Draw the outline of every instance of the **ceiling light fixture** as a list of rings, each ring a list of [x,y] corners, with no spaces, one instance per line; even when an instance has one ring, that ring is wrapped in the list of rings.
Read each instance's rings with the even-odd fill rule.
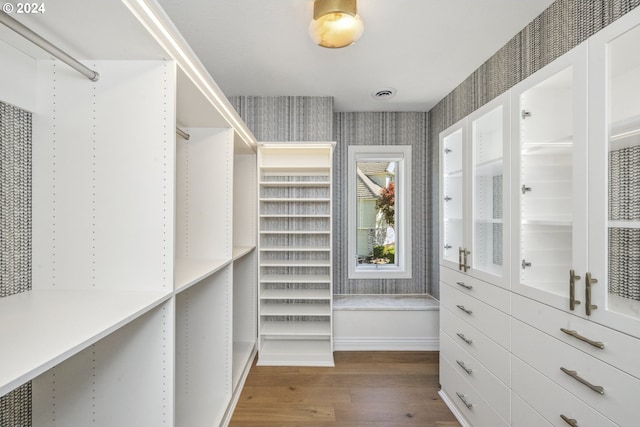
[[[328,48],[340,48],[348,46],[352,44],[359,39],[363,32],[364,28],[363,22],[357,13],[357,9],[356,0],[314,0],[314,18],[309,27],[309,34],[313,41],[320,46]]]

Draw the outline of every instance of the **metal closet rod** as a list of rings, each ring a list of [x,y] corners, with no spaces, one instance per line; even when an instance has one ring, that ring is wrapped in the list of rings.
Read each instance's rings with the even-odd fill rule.
[[[4,12],[0,12],[0,22],[23,37],[36,45],[77,71],[81,73],[94,82],[99,80],[99,75],[96,71],[92,70],[81,63],[25,26]]]
[[[183,130],[178,127],[176,127],[176,134],[180,136],[186,140],[189,140],[190,138],[190,134],[189,134]]]

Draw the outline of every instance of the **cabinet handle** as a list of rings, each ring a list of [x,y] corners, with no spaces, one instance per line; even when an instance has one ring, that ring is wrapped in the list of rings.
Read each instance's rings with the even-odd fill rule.
[[[468,285],[463,282],[456,282],[456,284],[468,290],[470,290],[474,287],[472,285]]]
[[[575,299],[575,281],[581,279],[581,276],[575,274],[575,272],[572,268],[570,271],[570,285],[569,296],[570,310],[574,310],[575,309],[575,305],[577,305],[581,303],[580,301]]]
[[[566,334],[576,338],[591,345],[600,349],[604,349],[605,345],[601,342],[597,341],[594,341],[583,336],[577,333],[577,331],[564,328],[560,328],[561,331]]]
[[[472,340],[465,337],[464,334],[460,333],[457,333],[457,336],[461,339],[466,343],[470,345],[471,345],[473,341]]]
[[[565,369],[567,368],[561,367],[560,369],[566,374],[583,384],[590,388],[592,390],[602,395],[604,395],[604,387],[591,384],[591,383],[584,379],[580,377],[576,371]]]
[[[456,392],[456,393],[459,398],[468,409],[471,409],[473,406],[473,404],[467,401],[464,395],[458,392]]]
[[[466,248],[463,250],[464,256],[464,262],[463,264],[464,272],[467,272],[470,268],[469,264],[468,266],[468,261],[467,257],[470,253],[470,250],[469,252]]]
[[[459,247],[459,271],[462,271],[463,269],[463,248],[461,247]]]
[[[591,285],[598,283],[597,279],[591,277],[591,273],[587,272],[585,275],[585,309],[586,315],[590,316],[592,314],[592,310],[598,309],[597,305],[591,304],[591,297],[592,295],[591,290]]]
[[[462,311],[469,315],[473,314],[472,313],[472,310],[467,309],[463,306],[465,305],[456,305],[456,307],[460,309]]]
[[[468,374],[471,375],[473,371],[472,369],[466,367],[463,361],[456,360],[457,364]]]
[[[568,418],[564,415],[561,414],[560,416],[562,419],[564,421],[569,425],[573,427],[578,427],[578,423],[577,420]]]

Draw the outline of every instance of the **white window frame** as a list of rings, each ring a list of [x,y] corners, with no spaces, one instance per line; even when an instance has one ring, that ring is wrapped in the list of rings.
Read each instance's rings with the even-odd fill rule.
[[[348,208],[348,263],[348,279],[387,279],[396,278],[407,279],[412,277],[411,258],[411,145],[375,146],[348,146],[347,186]],[[357,263],[357,192],[356,185],[357,179],[356,164],[360,161],[394,161],[398,163],[398,170],[396,174],[396,192],[395,197],[396,221],[395,228],[397,265],[372,264],[362,265]]]

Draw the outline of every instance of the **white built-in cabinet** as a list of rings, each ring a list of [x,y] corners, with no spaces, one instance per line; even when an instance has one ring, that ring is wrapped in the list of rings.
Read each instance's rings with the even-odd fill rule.
[[[301,143],[261,143],[258,150],[259,226],[259,342],[258,365],[333,366],[332,215],[332,156],[334,143],[305,142]]]
[[[509,190],[510,186],[509,137],[509,95],[505,94],[497,98],[443,132],[440,137],[441,178],[440,183],[441,207],[440,330],[440,364],[442,396],[456,413],[465,412],[465,416],[473,425],[502,426],[510,416],[510,373],[509,369],[510,341],[509,245]]]
[[[487,320],[486,309],[480,302],[496,307],[505,302],[504,296],[483,293],[491,285],[442,264],[442,313],[441,318],[443,363],[441,369],[442,395],[464,425],[563,426],[632,426],[637,424],[636,409],[640,392],[640,370],[636,359],[640,351],[640,106],[640,53],[640,10],[634,10],[509,90],[511,106],[511,207],[511,229],[504,229],[511,244],[510,274],[505,275],[509,316]],[[484,352],[488,341],[508,343],[507,348],[490,347],[488,356]],[[443,163],[443,182],[447,170]],[[508,324],[506,332],[500,323]]]
[[[0,396],[26,382],[33,381],[33,426],[204,426],[225,425],[257,350],[256,141],[155,0],[131,0],[91,3],[78,0],[67,0],[41,14],[14,17],[101,74],[95,83],[48,55],[4,27],[0,28],[1,100],[33,112],[33,290],[0,299],[0,340],[3,346],[0,368]],[[176,134],[176,126],[188,134],[188,140]]]

